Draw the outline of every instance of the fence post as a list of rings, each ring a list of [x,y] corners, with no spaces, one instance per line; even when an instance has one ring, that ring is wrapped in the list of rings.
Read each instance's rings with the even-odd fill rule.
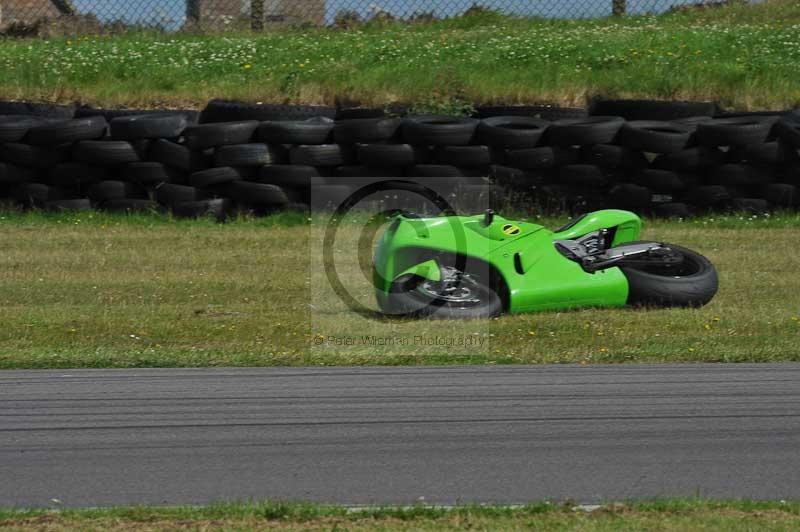
[[[612,16],[623,16],[626,14],[627,6],[627,0],[612,0]]]
[[[264,0],[251,0],[251,29],[254,31],[262,31],[264,27],[264,20],[265,16],[264,9]]]
[[[202,0],[186,0],[186,17],[188,25],[199,25],[201,21],[201,6]]]

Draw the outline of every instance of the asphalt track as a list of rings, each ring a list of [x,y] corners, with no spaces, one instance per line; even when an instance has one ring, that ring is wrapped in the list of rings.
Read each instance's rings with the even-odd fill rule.
[[[715,498],[800,499],[800,364],[773,365],[539,366],[154,370],[0,371],[0,507],[103,506],[126,504],[199,504],[220,500],[266,499],[307,500],[348,504],[496,502],[509,503],[548,499],[594,503],[621,499],[700,495]]]

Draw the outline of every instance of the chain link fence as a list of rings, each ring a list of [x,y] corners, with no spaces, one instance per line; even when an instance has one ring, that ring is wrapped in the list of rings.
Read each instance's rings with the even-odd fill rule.
[[[689,6],[709,7],[727,4],[741,0],[710,1],[706,0],[248,0],[247,0],[0,0],[0,31],[8,32],[8,28],[58,24],[67,27],[158,28],[166,31],[193,30],[219,31],[248,29],[261,30],[278,25],[347,26],[377,19],[415,21],[454,17],[476,10],[491,10],[514,16],[556,18],[590,18],[614,15],[660,13]]]

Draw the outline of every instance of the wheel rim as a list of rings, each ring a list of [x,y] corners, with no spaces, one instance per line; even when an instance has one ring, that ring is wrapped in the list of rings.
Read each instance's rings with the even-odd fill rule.
[[[474,306],[481,303],[480,292],[481,292],[479,283],[470,275],[451,267],[444,267],[442,270],[442,279],[439,281],[425,281],[418,286],[418,290],[423,294],[428,297],[449,305],[470,306]]]
[[[647,273],[660,276],[676,278],[685,277],[697,274],[700,270],[700,263],[691,256],[671,248],[665,248],[668,252],[659,256],[651,258],[635,268]]]

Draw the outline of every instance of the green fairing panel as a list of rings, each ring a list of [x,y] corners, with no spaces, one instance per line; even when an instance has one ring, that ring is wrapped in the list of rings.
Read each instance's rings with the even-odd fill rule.
[[[617,268],[611,268],[590,274],[584,271],[577,263],[562,256],[553,245],[553,232],[541,231],[524,242],[524,250],[501,250],[490,257],[488,261],[497,267],[502,274],[509,291],[509,312],[564,309],[593,306],[625,306],[628,294],[628,285],[624,274]]]
[[[613,209],[608,209],[589,213],[575,220],[563,230],[554,234],[553,239],[561,240],[574,239],[600,229],[616,227],[617,229],[611,246],[615,246],[627,242],[638,240],[640,236],[642,223],[640,218],[632,212]]]
[[[492,224],[487,227],[483,225],[484,216],[458,217],[444,217],[421,219],[398,217],[387,229],[378,244],[375,255],[375,285],[378,299],[385,298],[392,282],[404,274],[411,273],[433,280],[439,280],[439,273],[430,261],[438,254],[460,255],[487,263],[499,273],[509,290],[509,311],[514,312],[575,308],[589,306],[623,306],[627,300],[628,284],[619,268],[611,268],[591,274],[587,273],[576,263],[562,256],[552,243],[556,239],[574,238],[602,228],[617,227],[614,244],[638,239],[641,226],[640,219],[630,212],[610,210],[593,213],[581,219],[561,233],[554,233],[537,224],[510,221],[496,215]]]

